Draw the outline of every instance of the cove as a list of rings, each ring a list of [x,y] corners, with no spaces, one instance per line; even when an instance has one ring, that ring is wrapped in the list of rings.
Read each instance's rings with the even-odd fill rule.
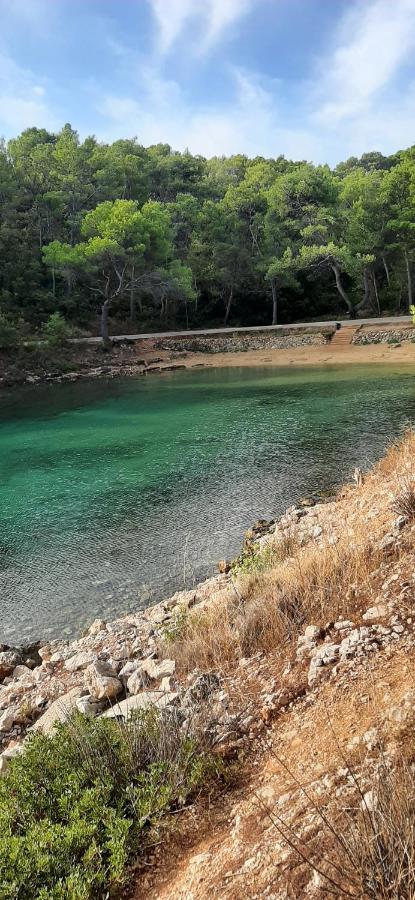
[[[275,517],[302,495],[325,489],[350,478],[356,464],[367,469],[415,417],[415,385],[412,368],[385,366],[366,367],[300,368],[239,368],[180,371],[159,376],[83,382],[21,389],[0,396],[0,642],[18,643],[29,639],[76,636],[94,617],[114,618],[190,585],[213,572],[218,560],[238,553],[244,532],[258,517]]]

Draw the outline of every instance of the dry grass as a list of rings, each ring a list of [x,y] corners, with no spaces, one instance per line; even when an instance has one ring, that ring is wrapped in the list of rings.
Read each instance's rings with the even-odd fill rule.
[[[302,864],[314,873],[315,882],[320,888],[319,896],[347,897],[356,900],[415,900],[415,777],[413,769],[404,760],[392,769],[381,752],[376,769],[372,776],[370,792],[362,789],[359,778],[353,769],[347,766],[351,786],[333,802],[323,804],[305,788],[304,793],[310,810],[314,812],[315,825],[306,839],[298,829],[278,814],[276,810],[264,809],[277,831]]]
[[[227,599],[210,605],[205,611],[190,613],[182,623],[180,629],[162,650],[176,659],[179,671],[183,673],[196,669],[230,671],[241,657],[251,656],[259,650],[266,653],[288,646],[297,636],[304,623],[326,624],[339,618],[350,616],[366,601],[372,599],[368,576],[379,564],[381,554],[368,540],[363,539],[359,545],[351,547],[346,540],[333,547],[319,548],[315,546],[298,551],[295,556],[268,569],[240,577]]]
[[[398,513],[412,519],[415,515],[415,433],[410,429],[401,442],[393,446],[358,488],[346,488],[340,496],[337,516],[342,526],[337,544],[318,546],[313,542],[304,547],[299,546],[297,532],[288,530],[278,541],[266,547],[264,551],[251,553],[241,557],[234,569],[233,589],[218,602],[214,600],[201,612],[195,611],[188,614],[161,652],[175,657],[179,672],[185,673],[195,669],[231,671],[241,657],[250,656],[258,651],[268,652],[289,647],[303,625],[311,623],[323,626],[340,618],[353,618],[378,600],[370,577],[385,557],[379,547],[380,539],[392,525],[392,514]],[[368,518],[368,512],[374,508],[377,516]]]
[[[398,492],[394,498],[391,505],[392,510],[397,514],[405,517],[409,522],[415,518],[415,485],[413,479],[406,476],[399,479],[399,487]]]

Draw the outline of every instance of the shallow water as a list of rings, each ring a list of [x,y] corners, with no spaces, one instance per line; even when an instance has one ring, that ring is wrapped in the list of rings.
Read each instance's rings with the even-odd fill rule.
[[[374,366],[321,369],[218,369],[181,372],[152,377],[27,388],[0,397],[0,642],[78,634],[95,616],[114,617],[187,586],[213,571],[217,560],[238,553],[244,531],[258,517],[275,517],[302,495],[333,486],[350,477],[356,464],[366,469],[415,416],[415,382],[411,368]]]

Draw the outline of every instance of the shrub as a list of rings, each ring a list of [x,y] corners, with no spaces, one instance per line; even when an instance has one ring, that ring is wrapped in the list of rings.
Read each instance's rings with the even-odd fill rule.
[[[414,480],[407,478],[405,478],[400,480],[400,490],[393,500],[392,507],[393,511],[399,515],[403,515],[406,519],[411,520],[415,518],[415,489]]]
[[[78,714],[66,724],[60,725],[53,736],[32,735],[22,755],[11,762],[10,767],[0,782],[0,900],[53,900],[84,900],[107,897],[123,884],[128,861],[153,838],[164,814],[169,808],[183,804],[190,793],[204,781],[211,764],[195,739],[182,733],[178,716],[173,712],[150,710],[140,713],[126,724],[110,719],[89,720]]]
[[[43,332],[49,345],[57,347],[59,346],[63,346],[67,340],[71,335],[71,329],[64,318],[59,312],[54,312],[49,318],[43,327]]]
[[[13,349],[17,347],[20,341],[19,329],[6,315],[0,312],[0,349]]]

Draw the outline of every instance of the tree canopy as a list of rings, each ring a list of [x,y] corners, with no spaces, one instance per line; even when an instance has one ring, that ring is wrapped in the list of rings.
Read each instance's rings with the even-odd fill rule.
[[[58,313],[70,324],[90,333],[100,326],[104,340],[108,340],[110,317],[115,317],[114,327],[133,330],[227,324],[243,325],[407,311],[413,300],[413,269],[415,254],[415,147],[388,157],[371,151],[358,158],[353,157],[332,169],[282,157],[250,159],[244,155],[207,159],[160,144],[145,148],[135,139],[116,140],[113,144],[101,144],[92,136],[83,141],[68,123],[58,134],[31,127],[7,144],[0,142],[0,314],[12,323],[23,321],[29,329],[40,332],[50,315]]]

